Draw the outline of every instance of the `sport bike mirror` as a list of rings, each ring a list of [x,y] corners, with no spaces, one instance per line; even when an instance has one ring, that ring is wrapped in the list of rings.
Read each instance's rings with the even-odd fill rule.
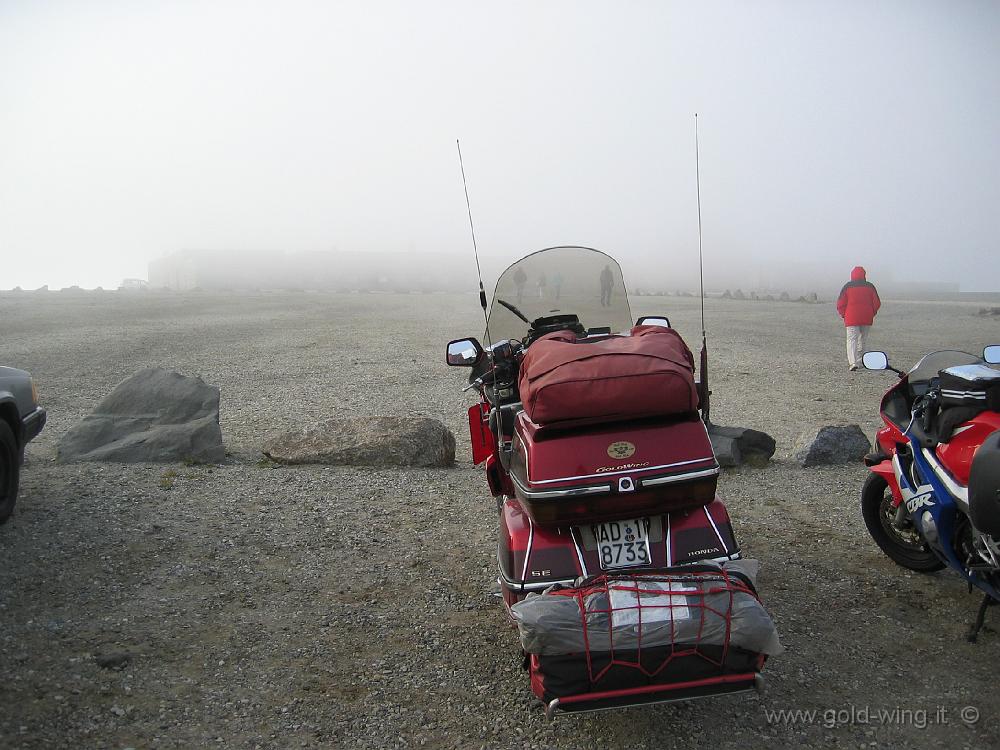
[[[470,367],[475,366],[483,354],[483,348],[475,338],[468,338],[450,341],[447,346],[446,363],[450,366],[459,366]]]
[[[991,345],[984,348],[983,359],[990,364],[1000,364],[1000,345]]]
[[[664,316],[642,316],[637,320],[636,325],[650,325],[668,328],[672,328],[668,318]]]
[[[884,370],[889,369],[888,358],[884,351],[870,351],[864,353],[862,357],[862,362],[865,368],[871,370]]]

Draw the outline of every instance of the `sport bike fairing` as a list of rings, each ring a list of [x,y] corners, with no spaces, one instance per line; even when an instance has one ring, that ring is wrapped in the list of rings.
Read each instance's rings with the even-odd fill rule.
[[[914,450],[912,459],[916,475],[924,480],[918,485],[908,471],[904,471],[898,453],[893,456],[892,463],[901,494],[911,520],[928,544],[932,547],[955,569],[962,572],[964,577],[973,585],[992,596],[1000,599],[1000,592],[977,574],[967,571],[967,561],[959,560],[953,545],[959,502],[968,502],[963,496],[965,489],[949,478],[946,471],[938,464],[935,468],[936,459],[929,458],[926,449],[920,448],[910,429],[906,434]],[[949,491],[946,482],[954,485],[956,493]]]

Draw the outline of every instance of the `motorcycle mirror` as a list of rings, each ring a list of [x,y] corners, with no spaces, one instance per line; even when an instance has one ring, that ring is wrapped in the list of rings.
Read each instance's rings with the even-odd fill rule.
[[[450,341],[447,346],[446,363],[450,366],[457,366],[470,367],[475,366],[483,355],[484,351],[479,342],[474,338],[466,338]]]
[[[636,325],[651,325],[668,328],[672,328],[668,318],[664,316],[642,316],[637,320]]]
[[[1000,364],[1000,345],[989,345],[984,348],[983,355],[983,359],[990,364]]]
[[[871,370],[884,370],[889,369],[888,359],[886,354],[881,351],[871,351],[863,353],[862,362],[865,368]]]

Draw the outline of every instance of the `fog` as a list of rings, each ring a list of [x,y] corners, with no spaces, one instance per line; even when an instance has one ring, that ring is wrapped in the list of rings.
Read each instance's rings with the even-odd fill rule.
[[[470,291],[476,287],[472,245],[455,140],[460,137],[479,249],[495,270],[532,250],[563,243],[595,247],[619,258],[628,284],[679,287],[695,283],[698,241],[693,114],[698,112],[706,285],[710,288],[840,287],[854,264],[865,264],[873,281],[958,284],[964,290],[1000,291],[1000,137],[1000,2],[511,2],[499,4],[452,2],[51,2],[0,3],[0,289],[70,286],[117,288],[124,277],[149,278],[150,262],[175,253],[327,257],[335,269],[339,253],[371,253],[373,267],[403,253],[446,270],[468,269]]]

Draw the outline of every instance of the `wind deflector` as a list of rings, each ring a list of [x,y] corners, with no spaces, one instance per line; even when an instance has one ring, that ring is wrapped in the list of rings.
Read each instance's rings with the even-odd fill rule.
[[[488,316],[489,338],[494,341],[506,339],[524,339],[530,325],[497,300],[502,300],[517,308],[528,321],[556,315],[575,314],[586,329],[609,327],[614,333],[631,329],[632,319],[620,265],[610,256],[595,249],[573,246],[547,248],[528,255],[510,266],[499,277]]]

